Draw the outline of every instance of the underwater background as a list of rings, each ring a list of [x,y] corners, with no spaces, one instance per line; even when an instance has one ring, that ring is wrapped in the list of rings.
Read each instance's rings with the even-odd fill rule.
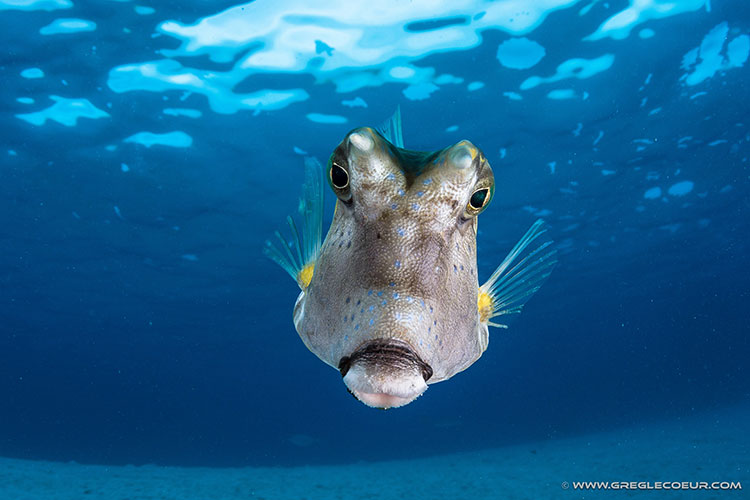
[[[106,465],[147,464],[209,467],[331,465],[426,457],[569,438],[685,419],[731,411],[750,430],[749,322],[750,244],[750,91],[747,62],[750,51],[750,5],[740,0],[339,1],[162,1],[0,0],[0,173],[0,457]],[[306,350],[291,322],[298,286],[261,252],[265,241],[297,210],[306,155],[325,161],[347,132],[358,126],[378,126],[400,106],[407,149],[437,150],[467,138],[484,151],[495,173],[496,194],[478,224],[479,281],[483,282],[536,218],[545,218],[560,261],[548,281],[505,330],[491,329],[489,350],[469,370],[433,387],[411,405],[383,412],[366,407],[347,394],[340,375]],[[747,453],[742,464],[715,480],[748,480]],[[328,187],[324,232],[332,214],[334,197]],[[720,445],[706,461],[722,457]],[[747,434],[735,438],[747,450]]]

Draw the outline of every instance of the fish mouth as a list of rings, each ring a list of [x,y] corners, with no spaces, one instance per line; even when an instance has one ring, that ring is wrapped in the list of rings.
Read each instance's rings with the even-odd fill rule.
[[[339,363],[339,369],[349,392],[366,405],[377,408],[387,409],[406,405],[422,394],[428,388],[426,383],[432,375],[432,368],[420,358],[408,343],[397,339],[376,339],[361,346],[349,356],[342,357]]]

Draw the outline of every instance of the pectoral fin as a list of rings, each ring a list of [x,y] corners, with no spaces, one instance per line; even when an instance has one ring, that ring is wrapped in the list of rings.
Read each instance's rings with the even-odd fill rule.
[[[283,268],[295,280],[303,291],[308,287],[313,277],[315,264],[320,251],[322,239],[322,223],[324,203],[323,178],[323,168],[316,159],[309,157],[305,159],[305,177],[302,196],[299,203],[299,211],[303,221],[301,236],[292,216],[287,216],[287,222],[291,231],[291,239],[285,239],[279,231],[275,231],[276,242],[266,241],[264,249],[264,253]]]
[[[556,251],[551,240],[541,237],[546,231],[543,220],[538,219],[505,258],[485,284],[479,287],[478,296],[478,309],[481,322],[496,327],[507,328],[506,325],[495,323],[490,320],[496,317],[521,312],[522,307],[541,286],[550,274],[556,262]]]

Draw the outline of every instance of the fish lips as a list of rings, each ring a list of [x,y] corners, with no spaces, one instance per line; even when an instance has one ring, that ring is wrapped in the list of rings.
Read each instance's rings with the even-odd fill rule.
[[[396,339],[376,339],[363,344],[349,356],[342,357],[339,363],[339,370],[348,389],[356,398],[368,406],[384,409],[403,406],[420,396],[427,388],[427,382],[433,374],[432,368],[420,358],[407,342]]]

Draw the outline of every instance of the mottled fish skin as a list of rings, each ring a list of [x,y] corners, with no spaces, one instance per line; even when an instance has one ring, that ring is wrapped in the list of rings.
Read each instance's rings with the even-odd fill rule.
[[[351,131],[332,153],[325,172],[338,202],[326,240],[321,243],[323,207],[322,169],[314,158],[305,159],[305,180],[299,210],[304,219],[302,238],[291,216],[286,218],[293,237],[287,241],[276,230],[276,244],[268,240],[263,251],[293,278],[302,290],[294,307],[294,324],[305,345],[322,360],[339,371],[348,390],[366,405],[378,408],[402,407],[417,398],[433,383],[443,381],[472,365],[488,347],[488,326],[508,328],[496,319],[518,312],[549,276],[556,263],[554,242],[543,236],[547,231],[542,220],[535,221],[483,285],[478,283],[476,255],[477,216],[486,208],[494,192],[494,174],[482,152],[467,140],[433,153],[404,150],[399,110],[378,132],[367,127]]]
[[[294,323],[305,345],[327,364],[340,369],[341,361],[370,342],[394,338],[406,343],[431,370],[428,383],[443,381],[465,369],[479,358],[488,345],[488,326],[481,322],[477,307],[478,285],[476,250],[477,212],[468,205],[472,196],[479,188],[488,188],[488,202],[494,188],[493,170],[480,150],[466,140],[435,153],[422,153],[396,148],[372,128],[360,128],[351,132],[334,151],[327,170],[330,179],[332,164],[347,171],[349,183],[345,189],[333,188],[338,198],[334,218],[320,252],[310,284],[300,295],[294,308]],[[388,365],[377,368],[388,371]]]

